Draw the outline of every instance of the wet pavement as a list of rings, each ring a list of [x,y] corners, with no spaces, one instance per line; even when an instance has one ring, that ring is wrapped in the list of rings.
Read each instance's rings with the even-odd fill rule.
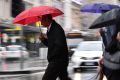
[[[41,80],[44,73],[44,71],[46,68],[47,64],[47,60],[35,59],[28,59],[30,60],[25,60],[23,64],[21,64],[21,61],[20,60],[10,61],[5,61],[1,63],[0,68],[1,71],[9,71],[7,70],[11,71],[16,70],[20,70],[20,71],[24,69],[29,70],[31,69],[32,70],[43,69],[43,70],[38,72],[26,74],[14,74],[0,75],[0,80]],[[68,68],[69,76],[74,80],[98,80],[96,79],[95,79],[97,72],[96,70],[89,70],[81,72],[74,73],[72,68],[73,64],[71,63],[70,63]],[[20,66],[23,65],[24,65],[23,67]],[[24,68],[22,69],[20,68]]]
[[[13,70],[14,71],[19,70],[23,70],[27,68],[41,67],[46,67],[47,65],[47,60],[36,58],[30,58],[32,59],[22,60],[24,61],[18,60],[2,60],[0,63],[0,71],[12,71]]]

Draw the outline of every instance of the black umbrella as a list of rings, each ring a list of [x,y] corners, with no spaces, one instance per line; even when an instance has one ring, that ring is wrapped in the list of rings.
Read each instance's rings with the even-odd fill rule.
[[[104,13],[93,22],[89,28],[89,29],[93,29],[97,28],[106,27],[110,25],[115,24],[120,20],[120,9],[114,9],[109,11],[105,13]]]

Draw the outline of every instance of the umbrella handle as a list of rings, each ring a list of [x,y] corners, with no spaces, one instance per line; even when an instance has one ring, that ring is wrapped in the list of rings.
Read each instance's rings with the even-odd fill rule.
[[[40,27],[41,23],[40,25],[40,22],[38,22],[39,26],[38,24],[40,31],[41,34],[42,32],[42,31]]]
[[[39,22],[39,25],[40,35],[45,38],[44,34],[43,34],[40,26],[41,24]]]
[[[41,33],[43,34],[41,28],[39,26],[40,32]]]

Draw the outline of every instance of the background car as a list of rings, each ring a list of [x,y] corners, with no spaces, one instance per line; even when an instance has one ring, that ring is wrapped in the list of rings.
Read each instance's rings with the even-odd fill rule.
[[[29,57],[29,53],[26,48],[20,45],[10,45],[6,46],[6,53],[4,54],[5,58],[28,58]]]
[[[0,59],[3,59],[4,57],[5,52],[6,54],[6,48],[2,46],[0,46]]]
[[[72,50],[74,50],[73,56],[72,54],[71,61],[72,61],[74,66],[73,67],[74,71],[80,71],[86,68],[97,68],[98,66],[98,62],[100,58],[101,57],[103,52],[102,49],[102,42],[100,41],[82,41],[84,42],[80,42],[77,48]]]
[[[73,39],[75,38],[70,39],[72,38],[67,38],[67,42],[68,48],[69,57],[71,60],[71,56],[72,56],[74,51],[72,49],[77,47],[80,42],[84,40],[80,38],[77,38]]]

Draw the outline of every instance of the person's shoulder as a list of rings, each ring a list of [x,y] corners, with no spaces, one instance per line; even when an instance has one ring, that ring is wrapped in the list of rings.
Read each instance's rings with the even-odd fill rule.
[[[53,21],[52,23],[55,25],[60,26],[60,24],[54,20]]]
[[[57,29],[63,30],[63,29],[59,23],[54,20],[53,23],[54,27]]]

